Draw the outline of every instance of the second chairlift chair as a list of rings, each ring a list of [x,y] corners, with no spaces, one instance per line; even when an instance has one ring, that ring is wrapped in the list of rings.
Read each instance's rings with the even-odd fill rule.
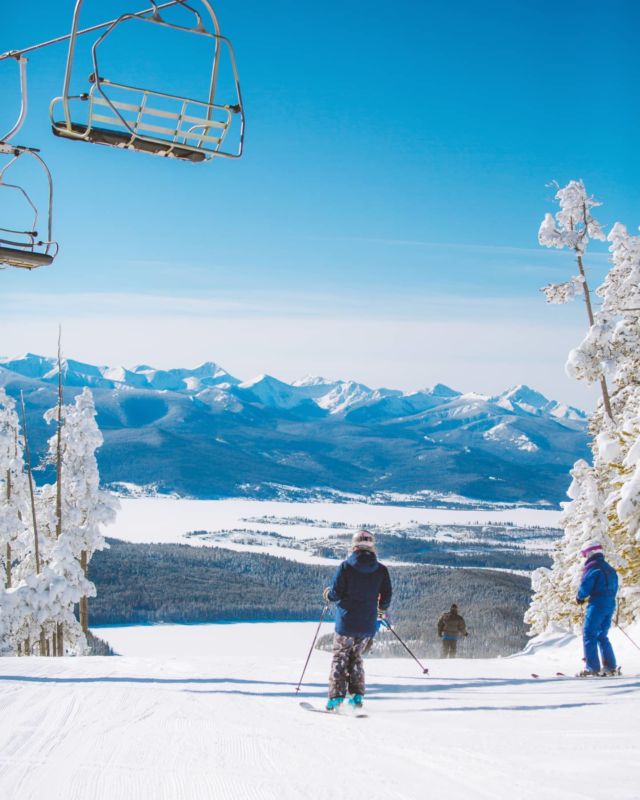
[[[29,225],[27,229],[6,227],[0,221],[0,267],[8,266],[29,269],[52,264],[58,250],[58,244],[52,240],[52,221],[53,187],[50,171],[36,149],[10,143],[11,139],[20,131],[26,118],[28,103],[26,70],[27,62],[23,56],[17,56],[20,73],[21,105],[18,119],[6,135],[0,138],[0,157],[6,157],[6,163],[0,162],[0,189],[4,196],[10,196],[28,205],[29,217]],[[43,170],[46,178],[47,194],[46,235],[41,235],[38,230],[39,224],[39,212],[36,204],[25,187],[8,178],[10,172],[22,159],[34,159]]]

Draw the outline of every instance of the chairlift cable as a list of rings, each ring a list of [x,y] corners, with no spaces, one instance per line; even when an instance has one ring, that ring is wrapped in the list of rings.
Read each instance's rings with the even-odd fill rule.
[[[12,58],[18,59],[26,54],[49,46],[55,44],[70,40],[74,35],[77,36],[93,32],[112,25],[117,22],[119,18],[105,22],[83,29],[40,43],[16,50],[13,50],[0,54],[0,61]],[[138,12],[132,13],[131,16],[137,17],[141,17],[155,10],[159,10],[179,5],[185,5],[181,0],[167,0],[169,1],[159,5],[153,4],[153,8],[148,8]]]

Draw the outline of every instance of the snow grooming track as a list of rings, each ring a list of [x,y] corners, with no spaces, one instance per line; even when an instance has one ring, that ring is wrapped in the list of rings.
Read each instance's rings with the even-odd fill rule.
[[[0,658],[0,798],[10,800],[295,800],[336,800],[336,787],[349,786],[349,800],[416,800],[426,796],[465,800],[611,800],[611,774],[615,775],[615,800],[639,800],[640,750],[635,733],[640,712],[640,679],[620,677],[598,681],[535,679],[527,676],[574,670],[582,657],[578,639],[566,647],[537,646],[536,653],[492,660],[455,659],[432,662],[432,678],[426,682],[410,659],[371,659],[367,661],[367,722],[338,722],[300,711],[295,686],[316,622],[119,628],[99,631],[123,657],[59,658]],[[315,650],[304,682],[305,699],[318,708],[324,703],[331,653]],[[640,655],[617,638],[613,646],[629,672],[640,672]]]

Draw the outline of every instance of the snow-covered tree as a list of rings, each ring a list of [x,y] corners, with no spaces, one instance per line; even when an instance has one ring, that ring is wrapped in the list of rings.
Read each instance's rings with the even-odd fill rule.
[[[41,510],[43,526],[47,531],[50,546],[47,558],[48,564],[55,574],[63,577],[74,598],[73,603],[80,603],[81,624],[66,610],[57,617],[59,624],[58,636],[74,651],[83,651],[84,637],[88,629],[88,611],[87,598],[95,595],[95,586],[86,577],[89,560],[95,551],[107,547],[99,526],[113,522],[118,500],[99,488],[99,476],[95,452],[104,440],[95,421],[96,411],[90,390],[86,388],[77,395],[73,403],[54,407],[45,414],[46,421],[56,421],[56,431],[49,441],[47,462],[56,465],[57,483],[44,486],[41,493]]]
[[[6,394],[5,390],[0,388],[0,562],[4,567],[4,586],[10,589],[14,581],[13,567],[23,556],[27,544],[29,509],[27,482],[24,465],[23,448],[23,441],[20,431],[19,419],[15,407],[15,401]]]
[[[590,326],[584,340],[569,355],[566,368],[568,374],[580,380],[599,382],[603,390],[603,401],[590,420],[592,467],[581,460],[574,466],[569,494],[571,501],[565,508],[562,518],[565,533],[555,550],[552,570],[538,570],[533,577],[534,597],[526,618],[534,632],[541,632],[550,621],[567,625],[579,623],[581,615],[573,603],[582,565],[579,553],[586,541],[598,540],[621,577],[618,609],[621,621],[640,619],[640,237],[630,235],[622,224],[616,223],[609,234],[612,267],[597,292],[602,302],[596,313],[589,311]],[[556,195],[566,216],[545,217],[540,234],[541,244],[555,247],[562,238],[576,251],[589,310],[591,306],[581,260],[586,237],[603,238],[601,227],[591,219],[590,209],[597,203],[587,196],[583,184],[574,181]],[[609,397],[606,377],[611,379],[613,391]],[[560,289],[558,296],[567,294],[566,289]],[[553,296],[555,287],[546,287]],[[581,223],[578,211],[582,207]]]
[[[594,316],[584,262],[584,258],[591,240],[605,240],[606,236],[600,224],[592,214],[591,209],[602,205],[587,194],[584,183],[580,181],[572,181],[563,188],[558,187],[555,197],[561,207],[554,217],[547,212],[538,231],[538,240],[541,245],[552,248],[574,250],[579,274],[571,277],[568,282],[557,284],[549,284],[542,289],[549,303],[558,304],[565,303],[577,296],[582,288],[590,328],[594,325]],[[601,386],[604,406],[607,413],[611,417],[610,401],[606,379],[602,375]]]
[[[47,462],[56,466],[56,482],[41,487],[36,494],[29,491],[29,475],[25,476],[20,432],[13,401],[0,392],[0,464],[4,477],[0,479],[4,499],[10,474],[13,505],[0,501],[0,543],[11,542],[13,564],[19,551],[11,585],[0,587],[0,654],[82,654],[86,649],[86,633],[88,626],[87,598],[95,595],[95,587],[86,574],[89,561],[94,552],[106,546],[99,526],[113,521],[118,501],[100,488],[95,451],[104,441],[95,421],[96,411],[90,391],[85,388],[70,405],[63,405],[61,389],[57,406],[46,413],[45,419],[56,422],[56,431],[49,441]],[[81,623],[74,616],[74,605],[80,605]],[[38,545],[35,559],[33,543]]]

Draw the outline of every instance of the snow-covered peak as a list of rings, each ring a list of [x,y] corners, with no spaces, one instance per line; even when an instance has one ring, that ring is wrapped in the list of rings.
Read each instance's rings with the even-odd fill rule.
[[[461,395],[461,393],[441,383],[436,383],[433,387],[423,390],[424,393],[434,397],[449,398],[457,397]]]
[[[515,410],[516,406],[525,411],[535,414],[549,407],[550,402],[545,396],[525,385],[521,384],[508,390],[497,397],[497,404],[502,407],[509,410]]]
[[[43,378],[54,366],[57,361],[53,358],[49,358],[30,353],[27,353],[17,357],[8,357],[0,358],[0,366],[15,372],[26,377],[37,378]]]
[[[294,408],[304,402],[307,398],[300,394],[295,387],[266,374],[262,374],[251,380],[241,383],[237,386],[238,390],[249,392],[263,404],[269,407],[274,407],[288,409]]]
[[[554,407],[548,412],[555,417],[561,419],[577,421],[585,421],[587,418],[587,414],[581,410],[563,403],[554,403]]]
[[[236,398],[249,395],[249,402],[257,402],[274,409],[290,410],[305,403],[312,411],[311,402],[321,411],[334,415],[348,414],[357,409],[360,419],[398,420],[424,413],[431,413],[431,409],[443,407],[439,412],[459,420],[465,417],[493,416],[498,409],[520,416],[552,417],[573,427],[584,423],[587,415],[578,409],[549,399],[529,386],[521,384],[493,397],[475,392],[461,393],[441,383],[416,392],[406,392],[385,388],[373,389],[364,384],[349,380],[331,380],[315,375],[307,375],[289,384],[265,373],[241,383],[215,362],[209,360],[193,368],[160,369],[148,364],[139,364],[131,368],[120,366],[97,366],[72,359],[64,359],[64,381],[66,385],[80,387],[178,392],[193,396],[212,386]],[[57,359],[28,353],[16,358],[0,358],[0,367],[32,379],[53,383],[57,382]],[[224,407],[221,396],[216,394],[216,405]]]
[[[515,412],[523,412],[534,415],[547,414],[559,419],[578,421],[586,420],[586,414],[578,409],[550,400],[539,392],[525,385],[521,384],[499,395],[495,398],[497,405],[507,410]]]
[[[374,399],[378,399],[383,396],[383,390],[372,390],[363,384],[351,381],[341,382],[335,384],[331,390],[317,400],[318,405],[333,414],[340,413],[351,410],[368,402]]]
[[[332,386],[336,383],[319,376],[311,376],[307,375],[293,381],[292,386],[301,387],[312,387],[332,385]]]

